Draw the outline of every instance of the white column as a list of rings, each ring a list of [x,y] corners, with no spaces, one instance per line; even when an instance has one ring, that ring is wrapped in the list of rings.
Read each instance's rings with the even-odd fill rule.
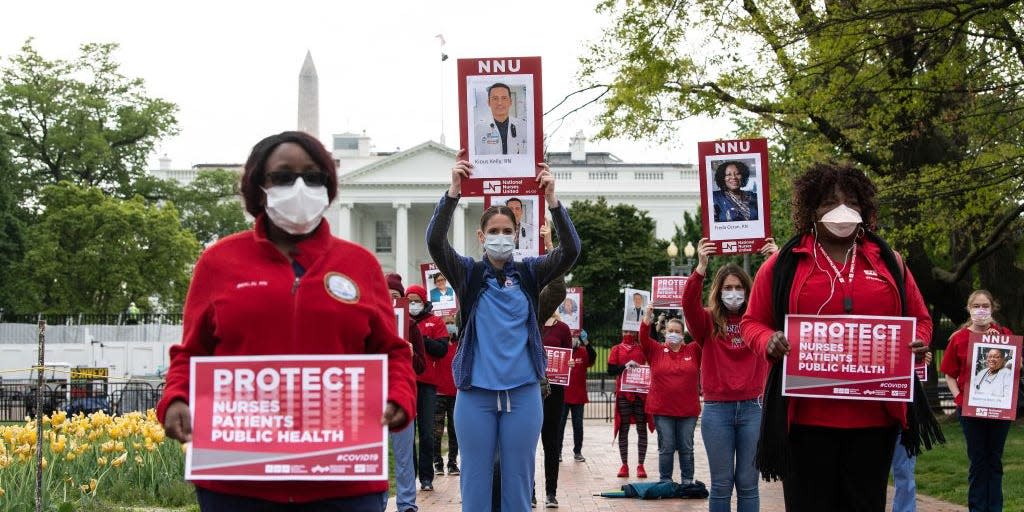
[[[466,254],[465,245],[466,236],[465,227],[465,221],[467,209],[467,205],[460,202],[457,206],[454,217],[453,232],[453,248],[460,254]]]
[[[338,237],[352,242],[352,220],[351,215],[354,204],[350,202],[339,202],[338,229]]]
[[[395,262],[395,268],[397,273],[401,274],[406,283],[415,282],[409,274],[408,227],[408,214],[409,202],[394,202],[393,206],[396,210]]]

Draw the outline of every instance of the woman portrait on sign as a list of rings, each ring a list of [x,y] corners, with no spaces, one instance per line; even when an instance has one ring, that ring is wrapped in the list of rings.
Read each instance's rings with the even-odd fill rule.
[[[1008,365],[1009,357],[1004,351],[998,348],[982,347],[984,358],[984,366],[975,376],[972,382],[974,389],[971,395],[971,402],[978,398],[984,398],[985,406],[997,406],[996,403],[1006,403],[1004,408],[1008,408],[1013,387],[1013,372],[1012,367]]]
[[[751,170],[747,164],[740,161],[731,160],[719,163],[715,169],[714,179],[718,189],[712,193],[714,216],[714,222],[730,222],[758,220],[758,199],[756,193],[742,189],[747,186],[751,176]]]

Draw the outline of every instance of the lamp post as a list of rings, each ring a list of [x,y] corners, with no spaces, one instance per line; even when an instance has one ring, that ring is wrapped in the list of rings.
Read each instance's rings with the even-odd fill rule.
[[[692,241],[688,241],[686,245],[683,250],[684,254],[686,258],[686,263],[683,267],[686,275],[692,274],[693,264],[693,258],[696,251],[692,243]]]
[[[681,275],[681,271],[683,270],[683,267],[676,264],[676,258],[679,253],[679,248],[675,245],[674,241],[670,241],[670,243],[666,250],[667,255],[669,256],[671,261],[670,270],[670,275],[674,276]]]

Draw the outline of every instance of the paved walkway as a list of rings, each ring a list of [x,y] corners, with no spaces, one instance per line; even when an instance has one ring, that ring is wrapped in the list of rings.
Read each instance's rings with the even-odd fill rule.
[[[617,444],[611,442],[612,424],[601,420],[586,420],[584,429],[585,433],[583,453],[588,461],[580,463],[572,460],[571,426],[567,425],[566,440],[560,472],[557,498],[560,504],[558,511],[570,512],[614,511],[618,512],[659,511],[708,511],[708,500],[685,500],[679,499],[651,501],[632,499],[610,499],[593,495],[609,490],[617,490],[623,483],[638,481],[634,478],[620,479],[615,476],[620,464]],[[417,501],[422,512],[461,512],[458,476],[437,475],[434,481],[435,491],[418,493]],[[784,508],[781,483],[764,483],[760,482],[761,512],[782,512]],[[710,479],[699,423],[695,438],[695,477],[709,485]],[[959,511],[964,509],[932,498],[918,496],[918,512],[946,512]],[[658,478],[656,434],[651,432],[645,466],[650,477]],[[537,454],[538,510],[543,510],[543,467],[542,450],[538,445]],[[635,475],[636,457],[636,431],[631,427],[630,471]],[[396,509],[392,497],[387,510],[391,512]],[[679,470],[676,466],[674,475],[678,482]]]

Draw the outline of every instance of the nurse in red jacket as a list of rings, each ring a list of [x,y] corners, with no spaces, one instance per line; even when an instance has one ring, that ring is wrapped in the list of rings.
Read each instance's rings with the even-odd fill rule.
[[[432,303],[427,300],[428,294],[421,285],[410,285],[406,291],[406,297],[409,301],[409,313],[422,335],[426,354],[425,361],[425,371],[417,376],[417,401],[416,426],[419,442],[417,469],[422,491],[432,491],[434,473],[432,466],[434,459],[434,411],[436,406],[438,377],[434,370],[440,360],[446,355],[448,348],[448,332],[443,319],[432,313]]]
[[[156,410],[169,437],[184,442],[191,441],[191,420],[188,406],[190,357],[197,356],[279,355],[284,354],[388,354],[388,402],[381,422],[394,430],[408,425],[415,411],[415,385],[409,345],[397,335],[392,304],[381,268],[374,255],[358,245],[332,236],[323,213],[337,192],[336,168],[332,157],[315,138],[303,132],[286,132],[265,138],[255,145],[244,168],[241,189],[247,211],[256,218],[253,229],[225,237],[206,249],[197,261],[184,308],[182,342],[171,348],[165,390]],[[307,503],[319,510],[381,512],[388,487],[387,479],[376,481],[194,481],[201,511],[236,511],[271,510],[278,503]]]
[[[1001,511],[1003,507],[1002,478],[1003,473],[1002,458],[1005,444],[1012,422],[1007,420],[967,417],[960,414],[964,397],[963,392],[966,387],[971,386],[975,375],[974,356],[968,353],[971,333],[1013,335],[1009,329],[994,322],[992,314],[999,309],[998,303],[987,290],[976,290],[968,297],[967,306],[970,318],[961,328],[952,334],[942,360],[940,369],[944,374],[949,388],[953,395],[965,439],[970,462],[968,504],[971,511]],[[974,380],[975,386],[980,386],[984,382]]]
[[[693,483],[694,471],[693,441],[696,423],[701,410],[698,386],[701,361],[701,346],[696,342],[684,343],[683,334],[683,322],[677,318],[668,319],[665,326],[665,344],[660,344],[649,335],[653,318],[653,305],[648,304],[639,332],[640,345],[651,367],[651,385],[646,404],[647,413],[653,415],[658,435],[659,467],[660,481],[672,481],[674,458],[678,452],[681,480],[682,485]]]
[[[582,454],[584,408],[589,401],[587,383],[587,372],[596,362],[596,350],[589,344],[588,335],[585,330],[581,330],[579,337],[573,343],[573,353],[570,362],[571,369],[569,383],[565,391],[565,399],[562,413],[561,428],[564,434],[566,423],[570,413],[572,414],[573,445],[574,461],[585,463],[586,459]]]
[[[624,331],[621,343],[613,346],[609,353],[607,364],[608,373],[616,378],[616,404],[613,428],[613,438],[618,435],[620,456],[622,463],[617,476],[624,478],[629,476],[628,459],[628,439],[629,425],[635,424],[637,429],[638,445],[638,455],[637,478],[647,478],[644,464],[647,448],[647,429],[654,431],[653,418],[645,413],[645,394],[621,391],[622,373],[626,368],[639,365],[645,365],[647,360],[639,343],[636,332]]]
[[[790,350],[778,314],[844,315],[912,316],[918,319],[914,342],[907,347],[923,359],[932,330],[931,319],[915,280],[881,238],[874,234],[878,206],[875,187],[861,170],[843,164],[817,164],[795,180],[793,220],[798,235],[764,263],[757,273],[747,311],[741,322],[741,338],[759,354],[777,362]],[[907,427],[906,403],[789,397],[785,413],[789,432],[778,432],[767,412],[762,430],[763,441],[777,446],[787,442],[792,457],[782,477],[787,511],[857,510],[883,512],[885,505],[889,470],[897,431]],[[792,276],[783,285],[791,287],[784,303],[773,302],[773,273]],[[766,411],[784,399],[772,393],[766,397]],[[897,279],[904,281],[905,305],[901,300]],[[890,272],[886,259],[903,271]]]

